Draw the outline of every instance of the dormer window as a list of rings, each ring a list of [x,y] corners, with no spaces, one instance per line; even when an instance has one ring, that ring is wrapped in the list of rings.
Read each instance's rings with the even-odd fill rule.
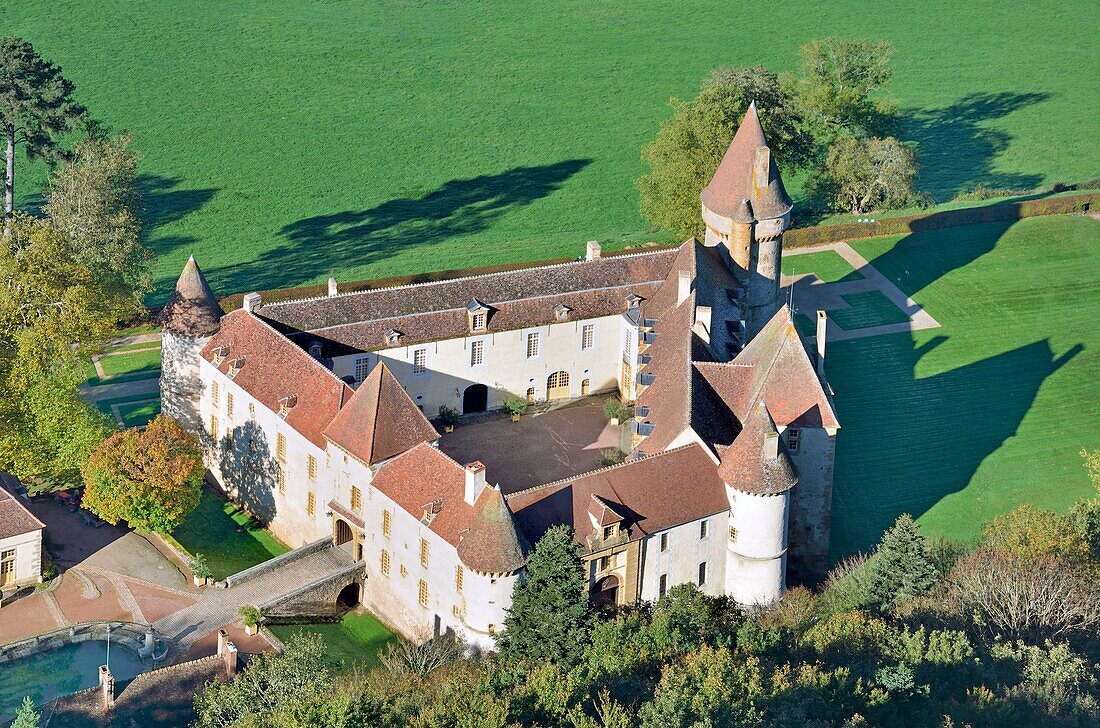
[[[233,359],[230,363],[230,366],[227,374],[230,379],[234,378],[241,368],[245,365],[246,357],[242,356]]]
[[[562,322],[567,320],[572,309],[570,307],[563,304],[559,304],[554,307],[554,317],[556,321]]]
[[[279,404],[280,406],[278,414],[280,418],[285,418],[289,413],[292,408],[296,405],[297,401],[296,395],[289,395],[291,396],[284,397],[279,400]]]
[[[385,341],[388,346],[397,346],[403,333],[397,330],[392,328],[385,331]]]
[[[212,364],[215,366],[219,366],[228,354],[229,350],[228,346],[223,345],[213,348],[213,355]]]
[[[609,540],[613,538],[617,535],[618,528],[618,524],[612,524],[603,527],[603,540]]]
[[[319,359],[322,357],[323,349],[321,342],[315,341],[310,343],[309,350],[308,350],[311,357],[315,359]]]
[[[636,308],[643,299],[639,296],[635,294],[631,293],[626,298],[626,303],[628,308]]]
[[[475,298],[472,298],[467,305],[468,323],[470,332],[483,332],[487,330],[487,326],[489,307]]]
[[[482,312],[472,314],[471,321],[471,330],[476,331],[484,331],[486,327],[486,313]]]

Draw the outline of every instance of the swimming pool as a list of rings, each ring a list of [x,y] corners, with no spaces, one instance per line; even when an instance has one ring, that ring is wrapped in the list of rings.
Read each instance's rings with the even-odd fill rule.
[[[0,726],[12,720],[25,696],[29,696],[39,706],[59,696],[98,685],[98,669],[106,660],[107,642],[100,640],[89,640],[79,643],[66,645],[0,665]],[[110,668],[116,680],[116,694],[121,691],[122,685],[148,669],[133,651],[113,641],[110,647]]]

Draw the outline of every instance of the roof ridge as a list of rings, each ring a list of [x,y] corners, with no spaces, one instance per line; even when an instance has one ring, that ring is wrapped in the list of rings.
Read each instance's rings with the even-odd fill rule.
[[[395,285],[343,293],[338,293],[334,296],[323,295],[276,301],[265,305],[272,308],[294,303],[300,303],[312,301],[363,295],[379,291],[386,291],[405,290],[413,288],[467,281],[494,276],[505,275],[522,271],[543,270],[595,263],[606,260],[618,260],[666,253],[677,248],[658,248],[660,249],[602,257],[595,260],[575,260],[558,263],[551,263],[488,273],[431,281]]]
[[[317,367],[328,375],[343,387],[350,388],[345,381],[335,375],[335,373],[296,344],[288,337],[284,335],[253,312],[241,308],[226,315],[227,318],[232,315],[240,313],[249,317],[283,340],[304,356]],[[343,391],[341,391],[341,409],[345,403],[343,400]]]
[[[613,465],[607,466],[550,482],[529,487],[509,493],[504,497],[507,499],[517,495],[545,488],[575,481],[581,478],[605,472],[659,457],[699,445],[693,441],[675,448],[667,449],[640,459],[628,460]]]

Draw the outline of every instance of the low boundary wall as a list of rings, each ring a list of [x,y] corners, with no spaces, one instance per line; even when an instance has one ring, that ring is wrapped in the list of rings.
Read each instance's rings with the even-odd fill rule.
[[[229,576],[224,580],[227,588],[232,588],[264,574],[276,568],[322,550],[332,544],[332,538],[327,536],[325,538],[315,541]]]

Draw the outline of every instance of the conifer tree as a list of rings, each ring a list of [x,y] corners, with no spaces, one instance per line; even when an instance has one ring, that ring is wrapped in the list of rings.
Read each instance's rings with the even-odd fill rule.
[[[23,702],[12,724],[12,728],[38,728],[40,724],[40,716],[36,709],[34,704],[29,696],[24,698]]]
[[[518,583],[513,592],[513,601],[505,622],[506,630],[498,641],[500,658],[505,662],[528,663],[547,661],[568,665],[575,664],[584,651],[591,621],[591,607],[588,600],[586,578],[580,555],[580,546],[576,542],[571,528],[561,525],[550,529],[539,539],[527,567],[526,578]]]
[[[931,559],[928,543],[909,514],[902,514],[893,526],[885,532],[876,551],[869,564],[871,570],[870,593],[872,600],[884,609],[913,596],[926,592],[936,583],[938,576]]]

